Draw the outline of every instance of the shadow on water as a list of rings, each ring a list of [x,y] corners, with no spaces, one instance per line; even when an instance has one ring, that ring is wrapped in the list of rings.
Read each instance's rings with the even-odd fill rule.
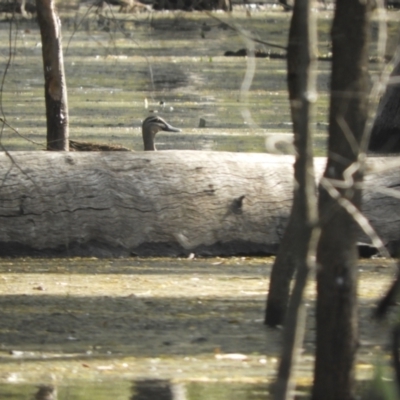
[[[267,385],[261,384],[231,383],[227,384],[198,382],[180,383],[162,379],[141,379],[133,382],[126,382],[117,380],[93,384],[64,386],[62,383],[58,385],[50,384],[44,384],[36,386],[26,385],[0,385],[0,399],[19,400],[23,399],[36,400],[147,400],[269,400],[269,391]]]
[[[92,361],[119,359],[126,357],[156,357],[160,355],[175,357],[198,357],[204,354],[214,357],[214,352],[276,355],[279,347],[279,336],[277,332],[264,327],[261,319],[264,302],[263,298],[254,299],[212,298],[201,297],[189,298],[157,298],[137,294],[124,297],[94,296],[0,296],[0,316],[2,323],[0,338],[2,349],[0,356],[0,363],[4,365],[24,360],[37,362],[43,368],[53,360],[66,361],[70,359]],[[52,357],[42,357],[42,352],[49,353]]]

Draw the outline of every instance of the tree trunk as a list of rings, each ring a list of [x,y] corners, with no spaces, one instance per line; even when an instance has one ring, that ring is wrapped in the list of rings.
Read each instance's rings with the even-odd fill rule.
[[[41,152],[0,153],[0,255],[44,255],[48,254],[96,256],[163,255],[173,256],[194,253],[202,255],[275,254],[287,225],[293,194],[293,157],[242,153],[178,151],[142,152]],[[367,176],[363,205],[365,214],[385,242],[400,240],[400,221],[392,216],[400,214],[400,201],[378,190],[399,187],[398,160],[393,160],[394,167],[390,168],[390,160],[375,158],[370,160],[369,167],[384,170]],[[314,160],[317,177],[321,176],[326,160],[318,157]],[[366,237],[360,233],[359,240],[366,241]]]
[[[363,162],[358,164],[362,139],[368,114],[368,83],[369,3],[356,0],[337,0],[332,30],[332,52],[333,56],[332,69],[330,117],[328,150],[329,154],[327,165],[319,190],[319,213],[321,224],[321,233],[317,258],[320,265],[317,275],[317,340],[314,384],[312,398],[316,400],[353,400],[354,372],[354,361],[358,340],[357,307],[356,291],[357,287],[357,228],[355,220],[350,210],[352,205],[356,209],[361,209],[361,189],[355,185],[363,180]]]
[[[55,12],[53,0],[36,0],[38,22],[40,27],[42,42],[42,50],[45,85],[45,96],[47,127],[47,150],[68,150],[68,116],[67,93],[66,83],[64,71],[61,37],[61,23]]]
[[[296,267],[304,262],[303,256],[307,253],[308,243],[317,214],[316,205],[316,191],[313,167],[312,134],[312,103],[309,96],[316,95],[314,66],[315,62],[315,51],[316,33],[310,13],[309,1],[297,0],[294,7],[289,35],[288,56],[288,85],[294,136],[294,142],[298,156],[295,163],[295,180],[297,184],[294,193],[294,200],[288,227],[285,232],[277,257],[272,270],[266,309],[265,323],[270,326],[282,325],[285,316],[289,295],[290,283]]]
[[[369,150],[381,153],[389,153],[400,152],[400,83],[390,83],[389,79],[389,83],[379,105],[375,121],[371,132],[371,136],[369,144]],[[392,80],[398,80],[400,77],[400,62],[399,60],[391,75]]]
[[[306,283],[311,261],[315,256],[317,239],[316,235],[317,213],[316,185],[313,164],[313,137],[312,133],[313,113],[313,105],[316,94],[315,66],[316,62],[316,25],[311,11],[313,0],[295,0],[289,35],[288,54],[288,83],[296,156],[294,171],[295,182],[290,220],[278,252],[271,277],[268,301],[273,304],[274,290],[283,290],[277,286],[277,278],[284,274],[291,277],[295,268],[297,272],[296,280],[290,300],[284,327],[282,353],[275,388],[275,400],[286,400],[294,397],[293,388],[294,384],[293,371],[300,348],[303,342],[306,314],[303,302],[303,294]],[[278,295],[278,300],[289,295],[289,280],[286,276],[283,280],[284,296]],[[286,308],[286,303],[272,309]],[[268,302],[267,307],[266,321],[268,324]]]

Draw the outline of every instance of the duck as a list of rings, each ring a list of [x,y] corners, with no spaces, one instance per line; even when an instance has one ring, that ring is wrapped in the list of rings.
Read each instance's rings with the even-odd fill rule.
[[[181,130],[172,126],[159,116],[151,115],[144,120],[142,124],[142,136],[145,151],[156,151],[155,142],[155,136],[159,131],[176,132],[180,132]],[[132,151],[132,150],[123,146],[88,142],[84,142],[69,140],[70,151]]]
[[[87,142],[83,142],[79,141],[69,140],[69,150],[72,151],[126,151],[130,151],[132,150],[123,146],[107,144]]]
[[[173,132],[180,132],[181,130],[172,126],[168,123],[162,118],[158,116],[153,115],[148,117],[143,121],[142,126],[142,135],[144,146],[144,151],[156,151],[155,142],[155,138],[156,134],[160,131]]]

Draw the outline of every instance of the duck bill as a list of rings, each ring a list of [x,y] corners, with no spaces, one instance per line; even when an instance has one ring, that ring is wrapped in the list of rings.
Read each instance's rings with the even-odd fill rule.
[[[165,127],[164,127],[163,131],[174,132],[181,132],[181,129],[176,128],[171,125],[167,123],[165,123]]]

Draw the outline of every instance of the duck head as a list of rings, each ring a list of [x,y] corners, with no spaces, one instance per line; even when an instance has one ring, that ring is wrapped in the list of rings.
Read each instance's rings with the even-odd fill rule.
[[[162,118],[158,116],[148,116],[143,122],[142,127],[142,133],[144,145],[144,151],[155,151],[156,149],[154,141],[156,133],[160,131],[176,132],[180,132],[180,129],[176,128],[169,124]]]

